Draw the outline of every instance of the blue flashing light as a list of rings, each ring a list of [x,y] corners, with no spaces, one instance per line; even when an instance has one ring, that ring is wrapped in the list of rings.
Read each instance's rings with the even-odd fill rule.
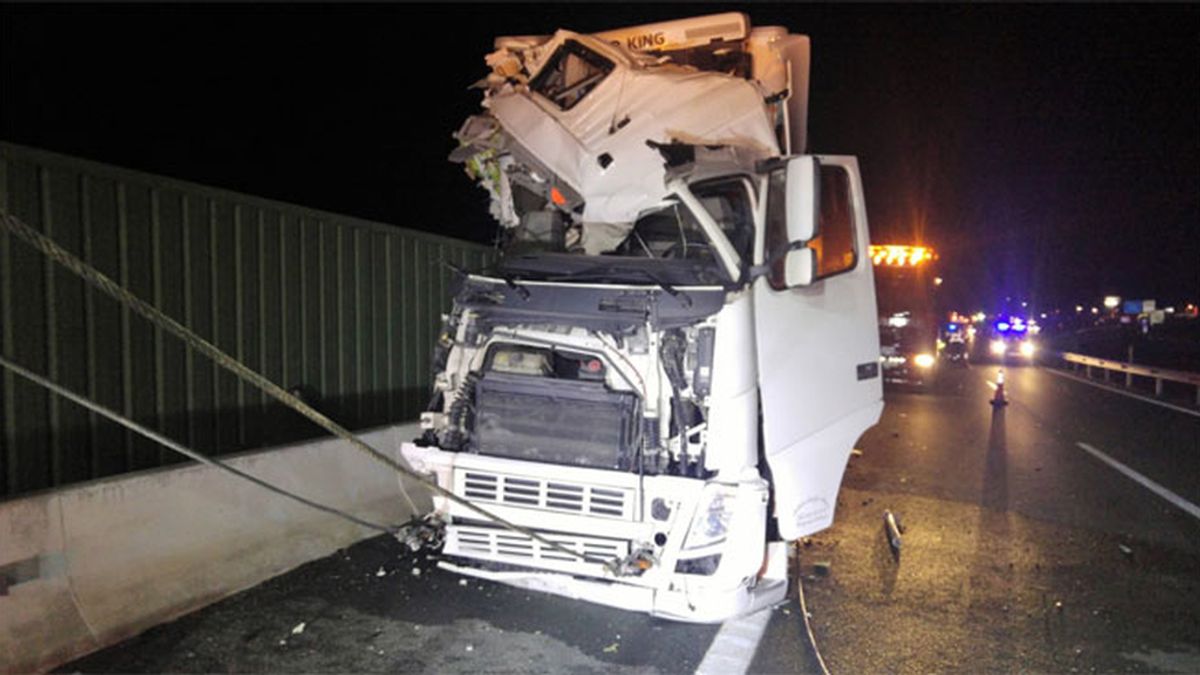
[[[957,332],[958,330],[958,325],[953,323],[947,325],[947,331],[950,332]]]
[[[1009,331],[1011,327],[1009,323],[1005,321],[1001,321],[996,324],[996,327],[999,332],[1005,332]]]

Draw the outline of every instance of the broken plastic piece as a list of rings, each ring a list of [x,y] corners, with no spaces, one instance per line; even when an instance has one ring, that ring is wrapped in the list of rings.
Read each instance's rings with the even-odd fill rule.
[[[306,627],[306,622],[301,622],[291,629],[291,634],[295,635],[299,635],[303,633]]]
[[[440,549],[444,543],[445,535],[445,523],[432,512],[423,518],[414,517],[396,532],[395,537],[407,546],[411,551],[415,552],[424,549]]]
[[[1119,544],[1118,548],[1121,552],[1123,554],[1127,556],[1131,556],[1133,552],[1131,548],[1123,544]]]
[[[603,648],[603,653],[614,653],[618,651],[619,647],[619,643],[615,642]]]
[[[650,549],[642,548],[635,551],[622,560],[613,560],[605,563],[605,567],[615,576],[636,576],[657,565],[658,561]]]
[[[900,529],[894,514],[889,510],[884,510],[884,527],[888,542],[894,557],[898,559],[900,555],[902,541]]]

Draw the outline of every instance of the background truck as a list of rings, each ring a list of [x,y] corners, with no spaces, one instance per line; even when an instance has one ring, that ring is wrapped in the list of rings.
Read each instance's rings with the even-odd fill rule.
[[[444,527],[443,567],[466,574],[681,620],[717,621],[780,601],[786,594],[786,543],[830,526],[844,468],[855,440],[878,420],[882,407],[875,301],[866,214],[857,162],[853,157],[796,154],[804,149],[809,40],[776,27],[751,28],[747,16],[732,13],[586,35],[560,30],[552,36],[499,38],[488,62],[483,113],[467,120],[456,135],[461,145],[452,155],[490,193],[501,255],[494,271],[463,275],[435,357],[434,401],[422,420],[425,436],[401,447],[405,458],[456,497],[434,497],[433,521]]]
[[[881,355],[884,382],[926,388],[935,382],[939,360],[939,340],[942,324],[935,300],[936,278],[933,268],[936,255],[932,248],[912,245],[872,245],[870,249],[875,275]]]

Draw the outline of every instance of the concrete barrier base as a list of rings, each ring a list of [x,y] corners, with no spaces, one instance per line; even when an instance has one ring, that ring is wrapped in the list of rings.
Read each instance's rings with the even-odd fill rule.
[[[0,672],[10,673],[46,670],[192,611],[378,533],[291,501],[215,468],[195,463],[177,467],[136,473],[0,502]],[[401,494],[398,475],[339,440],[318,440],[224,458],[239,469],[310,498],[380,524],[400,524],[412,516]],[[402,463],[399,444],[420,434],[415,423],[371,430],[360,435],[368,444]],[[428,509],[430,499],[424,487],[405,481],[404,485],[420,509]]]

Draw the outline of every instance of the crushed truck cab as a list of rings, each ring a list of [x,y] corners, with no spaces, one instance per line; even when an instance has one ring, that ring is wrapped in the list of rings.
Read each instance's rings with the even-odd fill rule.
[[[786,595],[786,542],[830,526],[846,461],[857,438],[878,420],[882,406],[878,332],[865,207],[856,159],[849,157],[787,154],[805,125],[794,113],[807,91],[807,39],[776,29],[752,29],[740,13],[682,21],[695,32],[720,25],[724,38],[681,44],[645,35],[687,32],[674,22],[590,36],[561,31],[548,38],[500,38],[485,89],[485,111],[464,124],[454,156],[492,196],[492,212],[500,226],[500,261],[486,273],[462,275],[434,357],[434,403],[422,417],[423,438],[401,447],[407,461],[457,499],[434,496],[435,516],[446,526],[442,565],[461,573],[680,620],[714,622],[778,602]],[[641,80],[652,82],[662,100],[651,104]],[[477,505],[516,528],[483,516],[463,502]],[[722,73],[698,68],[696,63],[729,65]],[[654,53],[632,51],[626,44],[660,48]],[[705,106],[709,93],[723,104]]]

